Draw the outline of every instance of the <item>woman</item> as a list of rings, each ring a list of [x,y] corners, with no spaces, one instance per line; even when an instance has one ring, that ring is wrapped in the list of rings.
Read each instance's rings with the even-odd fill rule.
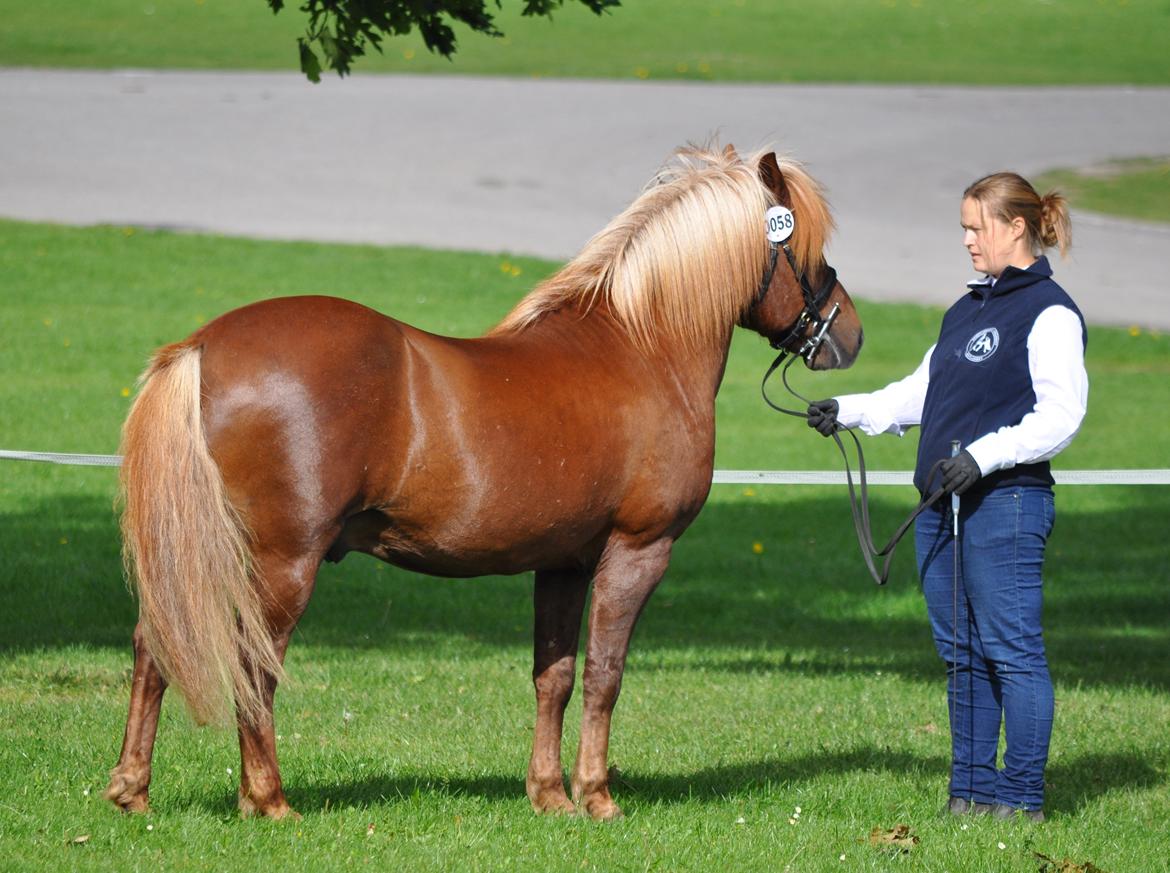
[[[1044,779],[1053,714],[1053,692],[1041,634],[1041,574],[1045,544],[1053,526],[1054,508],[1049,460],[1070,443],[1084,416],[1089,388],[1083,362],[1086,339],[1083,317],[1069,296],[1055,283],[1044,250],[1057,245],[1064,256],[1071,241],[1066,200],[1054,191],[1042,197],[1017,173],[997,173],[978,180],[965,190],[960,211],[965,243],[976,271],[983,274],[944,316],[939,337],[913,374],[880,390],[815,402],[808,409],[808,425],[828,436],[837,426],[860,427],[866,434],[903,433],[908,426],[922,424],[914,482],[923,495],[942,485],[948,494],[961,494],[959,568],[956,581],[950,501],[941,501],[920,516],[916,524],[917,559],[936,648],[947,666],[953,756],[947,812],[1043,819]],[[997,746],[1002,721],[1007,739],[1002,768],[997,770]],[[953,440],[959,440],[962,452],[951,458]],[[937,461],[941,475],[927,481]]]

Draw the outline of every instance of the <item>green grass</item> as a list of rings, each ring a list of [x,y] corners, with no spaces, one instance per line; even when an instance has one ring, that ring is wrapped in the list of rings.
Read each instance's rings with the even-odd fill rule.
[[[506,0],[499,22],[507,37],[495,40],[457,28],[460,46],[453,62],[428,54],[416,34],[387,40],[384,53],[358,61],[358,72],[407,71],[505,75],[785,82],[918,82],[1004,84],[1122,83],[1165,84],[1170,80],[1170,7],[1162,0],[972,0],[829,0],[813,3],[785,0],[634,0],[600,18],[573,2],[552,20],[521,18],[518,0]],[[305,25],[294,4],[274,18],[262,0],[114,0],[45,4],[0,0],[0,61],[5,65],[296,70],[296,39]]]
[[[289,653],[292,682],[277,698],[285,787],[303,822],[241,822],[234,816],[238,753],[233,733],[195,729],[173,697],[164,706],[148,817],[119,816],[100,796],[124,727],[134,607],[121,582],[111,471],[0,462],[0,869],[159,870],[349,869],[730,870],[1037,871],[1033,850],[1116,872],[1166,870],[1164,823],[1169,815],[1170,721],[1165,535],[1170,496],[1163,488],[1063,488],[1047,571],[1047,638],[1057,686],[1057,724],[1048,776],[1050,822],[1043,827],[941,819],[948,755],[945,696],[907,549],[888,589],[869,583],[853,542],[842,488],[716,488],[702,515],[678,545],[670,571],[639,625],[616,718],[610,759],[622,770],[615,792],[628,817],[610,826],[532,815],[522,788],[532,727],[530,577],[445,582],[407,574],[357,555],[325,570]],[[436,331],[472,335],[491,324],[552,265],[527,259],[361,247],[283,244],[105,228],[77,229],[0,222],[0,447],[112,452],[133,380],[150,350],[229,308],[263,296],[306,291],[341,293]],[[1088,361],[1094,394],[1083,432],[1059,462],[1066,467],[1163,466],[1170,449],[1165,427],[1124,428],[1134,409],[1162,409],[1170,400],[1170,338],[1092,328]],[[771,354],[760,339],[739,331],[718,404],[720,467],[833,468],[831,445],[758,401],[758,379]],[[869,338],[857,367],[844,373],[797,375],[798,385],[814,396],[875,387],[910,370],[932,338],[940,312],[915,306],[860,305]],[[891,857],[863,843],[871,829],[904,822],[922,839],[907,857]],[[913,439],[867,441],[874,467],[903,470],[912,463]],[[913,504],[908,489],[875,489],[875,524],[885,532]],[[571,759],[580,712],[579,694],[570,707],[564,757]]]
[[[1056,188],[1066,195],[1074,207],[1131,218],[1170,223],[1170,157],[1148,157],[1113,161],[1091,167],[1076,169],[1057,169],[1046,173],[1037,179],[1036,185],[1040,189]]]

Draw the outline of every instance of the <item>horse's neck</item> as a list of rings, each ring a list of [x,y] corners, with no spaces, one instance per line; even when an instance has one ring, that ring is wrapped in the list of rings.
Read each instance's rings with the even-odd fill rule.
[[[587,312],[568,308],[547,314],[516,336],[517,341],[524,343],[546,343],[565,353],[612,367],[624,367],[644,377],[650,374],[669,382],[693,404],[713,401],[721,383],[728,358],[732,327],[728,327],[720,339],[700,347],[671,336],[658,336],[650,348],[640,347],[613,315],[606,304],[600,303]]]

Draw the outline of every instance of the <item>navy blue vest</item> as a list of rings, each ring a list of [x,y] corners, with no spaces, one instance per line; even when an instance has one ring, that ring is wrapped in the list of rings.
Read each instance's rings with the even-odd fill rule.
[[[920,492],[926,493],[940,484],[938,475],[930,484],[925,480],[934,462],[951,455],[951,440],[959,440],[964,449],[977,439],[1000,428],[1018,424],[1036,403],[1028,362],[1027,340],[1038,314],[1052,305],[1067,306],[1081,318],[1083,344],[1087,342],[1083,316],[1065,291],[1051,279],[1052,271],[1047,259],[1043,256],[1025,270],[1007,266],[994,286],[976,284],[946,312],[929,366],[929,382],[922,414],[922,424],[914,481]],[[979,481],[968,493],[979,494],[1003,485],[1051,485],[1053,481],[1047,461],[998,470]]]

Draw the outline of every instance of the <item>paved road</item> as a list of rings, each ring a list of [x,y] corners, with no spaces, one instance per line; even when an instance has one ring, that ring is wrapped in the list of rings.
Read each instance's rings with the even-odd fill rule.
[[[841,228],[830,254],[848,288],[862,298],[949,303],[970,273],[958,230],[958,198],[965,184],[987,171],[1013,167],[1028,176],[1054,164],[1080,166],[1116,157],[1170,152],[1170,89],[782,86],[479,79],[454,77],[362,76],[310,86],[298,73],[76,72],[1,70],[0,80],[0,216],[77,223],[139,223],[263,237],[399,243],[566,258],[632,198],[674,146],[715,134],[744,148],[770,143],[805,161],[828,188]],[[1170,292],[1165,281],[1170,229],[1076,214],[1074,255],[1057,272],[1093,322],[1170,328]]]

